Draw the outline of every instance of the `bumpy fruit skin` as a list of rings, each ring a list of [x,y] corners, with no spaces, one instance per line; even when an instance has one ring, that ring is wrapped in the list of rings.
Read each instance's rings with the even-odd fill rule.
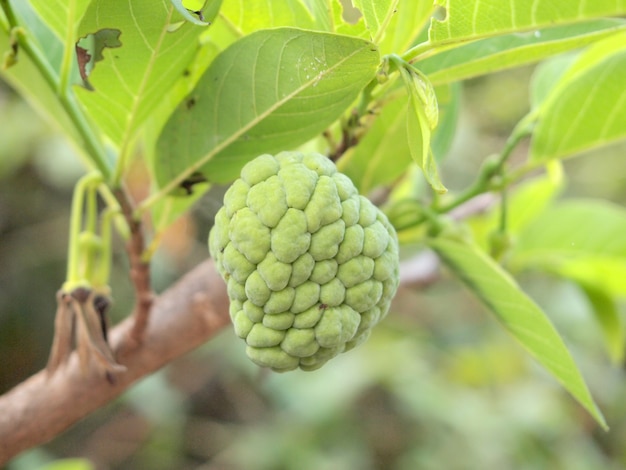
[[[371,328],[385,316],[398,285],[398,245],[396,232],[382,212],[358,192],[349,178],[339,172],[331,161],[322,155],[284,152],[275,156],[263,155],[245,165],[241,174],[225,194],[223,207],[219,210],[209,237],[209,248],[218,270],[226,282],[230,301],[230,314],[236,334],[247,342],[246,354],[257,364],[277,371],[317,369],[333,357],[363,342],[369,335]]]

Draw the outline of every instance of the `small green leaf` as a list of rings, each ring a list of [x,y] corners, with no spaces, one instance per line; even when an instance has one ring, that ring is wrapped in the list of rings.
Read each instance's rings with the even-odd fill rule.
[[[596,420],[604,429],[608,428],[602,413],[597,407],[580,372],[562,339],[546,315],[519,287],[509,274],[478,248],[448,239],[438,238],[430,241],[429,245],[434,249],[444,262],[484,304],[535,359],[539,361],[563,386]]]
[[[297,147],[320,133],[340,116],[356,98],[365,85],[373,79],[380,59],[376,47],[370,42],[351,37],[286,28],[279,28],[253,33],[239,40],[218,56],[200,80],[196,88],[168,121],[158,141],[153,169],[158,185],[164,193],[173,189],[194,172],[201,171],[212,182],[227,182],[233,180],[247,161],[264,152],[273,152]]]
[[[538,123],[534,131],[531,149],[531,159],[535,162],[544,162],[550,159],[568,157],[592,148],[601,147],[626,138],[626,88],[618,77],[626,77],[626,31],[613,36],[592,46],[582,53],[554,87],[541,107]]]
[[[538,29],[532,32],[522,33],[515,33],[480,39],[436,54],[414,63],[434,84],[447,83],[466,79],[539,61],[547,57],[584,46],[626,29],[626,22],[621,19],[600,19],[585,22]]]
[[[623,331],[623,326],[621,322],[619,313],[614,299],[603,291],[587,286],[582,285],[580,286],[587,298],[593,310],[596,319],[601,329],[609,356],[615,364],[622,364],[624,357],[624,351],[625,341]]]
[[[439,193],[445,193],[447,190],[441,182],[431,148],[431,141],[432,133],[438,122],[438,108],[436,96],[434,89],[428,80],[418,71],[407,64],[392,58],[398,67],[409,96],[407,118],[407,133],[411,155],[413,159],[422,169],[426,179],[433,189]]]
[[[433,19],[429,33],[430,42],[434,44],[455,42],[505,34],[509,32],[525,31],[563,24],[574,23],[609,16],[618,16],[626,14],[626,4],[620,0],[596,0],[587,2],[561,1],[557,3],[553,0],[536,0],[531,2],[526,0],[514,0],[506,2],[499,0],[481,0],[477,1],[457,0],[439,0],[437,3],[445,7],[446,15],[444,20]]]

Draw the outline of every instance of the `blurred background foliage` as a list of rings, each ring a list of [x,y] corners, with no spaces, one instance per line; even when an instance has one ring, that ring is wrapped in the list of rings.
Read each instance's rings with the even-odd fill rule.
[[[242,344],[228,328],[214,340],[139,383],[117,401],[101,409],[47,445],[25,453],[10,464],[9,469],[252,469],[318,470],[345,469],[626,469],[626,388],[623,366],[613,365],[607,357],[602,337],[584,297],[568,283],[547,276],[525,274],[520,281],[528,293],[546,310],[571,349],[612,429],[607,434],[517,345],[467,291],[443,273],[440,279],[425,289],[401,289],[388,316],[364,345],[335,359],[319,371],[276,374],[259,369],[246,359]],[[64,279],[68,222],[72,185],[83,171],[71,148],[9,89],[0,83],[0,392],[4,392],[44,366],[52,338],[56,291]],[[528,82],[533,68],[523,68],[464,82],[462,111],[455,139],[442,166],[443,179],[453,191],[468,185],[486,155],[499,151],[515,123],[528,111]],[[181,219],[168,232],[153,264],[154,284],[159,291],[208,255],[205,244],[212,217],[220,205],[218,193],[210,192],[189,216]],[[604,198],[622,205],[626,204],[626,174],[623,170],[624,144],[564,162],[569,181],[564,196]],[[124,252],[118,240],[112,287],[116,297],[111,319],[118,322],[132,306]],[[139,165],[130,180],[137,197],[147,192],[148,179]]]

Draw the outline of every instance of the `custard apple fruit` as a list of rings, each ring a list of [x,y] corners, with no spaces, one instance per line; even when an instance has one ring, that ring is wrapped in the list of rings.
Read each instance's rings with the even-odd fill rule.
[[[356,346],[368,337],[371,329],[387,312],[397,289],[399,264],[397,235],[385,215],[366,198],[359,195],[350,178],[338,172],[332,161],[322,155],[311,153],[284,152],[274,156],[262,155],[245,165],[240,176],[225,193],[223,206],[217,213],[209,238],[209,248],[218,270],[226,282],[230,303],[230,314],[236,334],[247,342],[246,353],[258,365],[281,371],[296,369],[315,370],[333,357]]]

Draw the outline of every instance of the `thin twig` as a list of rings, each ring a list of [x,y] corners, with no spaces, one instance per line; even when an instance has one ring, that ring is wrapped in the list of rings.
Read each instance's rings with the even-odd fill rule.
[[[127,249],[130,265],[130,276],[134,286],[136,299],[136,303],[133,316],[133,327],[129,333],[132,340],[137,344],[141,344],[148,325],[151,307],[154,300],[154,294],[151,287],[149,263],[142,258],[145,247],[145,243],[142,225],[141,221],[134,217],[134,208],[127,193],[121,189],[115,192],[116,197],[119,202],[122,212],[128,224],[130,235],[127,245]]]

